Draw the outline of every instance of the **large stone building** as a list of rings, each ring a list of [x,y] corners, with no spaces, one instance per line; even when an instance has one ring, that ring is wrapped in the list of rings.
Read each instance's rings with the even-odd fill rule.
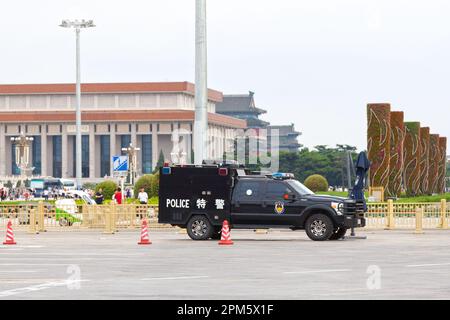
[[[250,91],[248,94],[244,94],[224,95],[223,101],[218,103],[216,107],[217,113],[241,119],[247,121],[247,129],[253,129],[260,140],[266,140],[269,148],[273,139],[270,137],[275,137],[278,139],[279,151],[296,152],[302,145],[298,143],[298,138],[301,134],[301,132],[296,131],[293,124],[287,125],[270,125],[270,123],[258,118],[267,112],[266,110],[258,108],[256,105],[254,97],[254,93]],[[265,129],[265,136],[260,129]]]
[[[161,152],[167,161],[172,161],[173,135],[174,130],[179,129],[184,132],[183,138],[191,147],[195,104],[195,88],[193,84],[186,82],[174,83],[103,83],[82,85],[82,175],[87,180],[93,180],[114,174],[111,162],[112,156],[121,154],[121,148],[127,147],[131,144],[140,148],[137,159],[137,169],[140,174],[153,172]],[[34,168],[34,175],[70,178],[75,176],[75,84],[21,84],[19,85],[0,85],[0,176],[19,175],[15,157],[15,144],[11,141],[11,137],[16,137],[22,133],[34,138],[31,147],[31,163]],[[223,96],[221,92],[209,90],[208,114],[209,126],[208,137],[210,141],[209,158],[220,158],[234,140],[236,129],[246,128],[246,121],[215,113],[216,104],[222,102]],[[191,150],[184,150],[189,162],[192,153]]]

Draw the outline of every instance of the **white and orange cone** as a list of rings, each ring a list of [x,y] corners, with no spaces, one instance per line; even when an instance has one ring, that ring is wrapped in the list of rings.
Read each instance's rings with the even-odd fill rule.
[[[233,245],[233,241],[231,239],[231,235],[228,221],[226,220],[224,220],[221,232],[221,239],[218,244],[221,245]]]
[[[2,243],[4,244],[2,245],[14,245],[17,243],[14,240],[14,234],[12,228],[12,224],[10,220],[7,225],[6,241]]]
[[[149,238],[148,227],[147,221],[145,218],[142,222],[141,231],[141,238],[140,242],[137,243],[140,245],[148,245],[152,244],[152,243]]]

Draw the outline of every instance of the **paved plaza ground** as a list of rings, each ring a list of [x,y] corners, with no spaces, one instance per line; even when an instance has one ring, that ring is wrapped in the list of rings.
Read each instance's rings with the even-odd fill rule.
[[[110,236],[96,231],[47,232],[36,235],[16,232],[17,246],[0,246],[0,299],[349,299],[450,299],[450,230],[425,230],[424,234],[417,235],[410,231],[365,231],[360,233],[368,236],[366,240],[351,239],[338,241],[316,242],[310,241],[302,231],[282,231],[272,230],[267,234],[258,234],[252,231],[233,230],[232,235],[235,245],[226,247],[219,246],[216,241],[194,242],[185,234],[179,234],[175,230],[151,231],[150,237],[154,244],[147,246],[138,246],[139,230],[125,230]]]

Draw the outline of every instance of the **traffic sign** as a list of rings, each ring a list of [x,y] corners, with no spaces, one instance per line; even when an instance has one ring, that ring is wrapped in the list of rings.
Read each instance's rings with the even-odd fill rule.
[[[121,172],[128,171],[128,156],[114,156],[112,157],[113,165],[113,170],[116,171]]]

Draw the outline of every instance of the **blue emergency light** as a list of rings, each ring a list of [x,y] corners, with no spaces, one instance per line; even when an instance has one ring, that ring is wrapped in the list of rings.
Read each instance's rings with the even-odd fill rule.
[[[277,179],[281,180],[288,179],[292,179],[294,178],[294,174],[290,173],[286,173],[278,172],[277,173],[273,173],[272,176],[273,179]]]
[[[167,166],[164,166],[162,169],[162,174],[166,175],[170,175],[171,173],[171,167]]]

